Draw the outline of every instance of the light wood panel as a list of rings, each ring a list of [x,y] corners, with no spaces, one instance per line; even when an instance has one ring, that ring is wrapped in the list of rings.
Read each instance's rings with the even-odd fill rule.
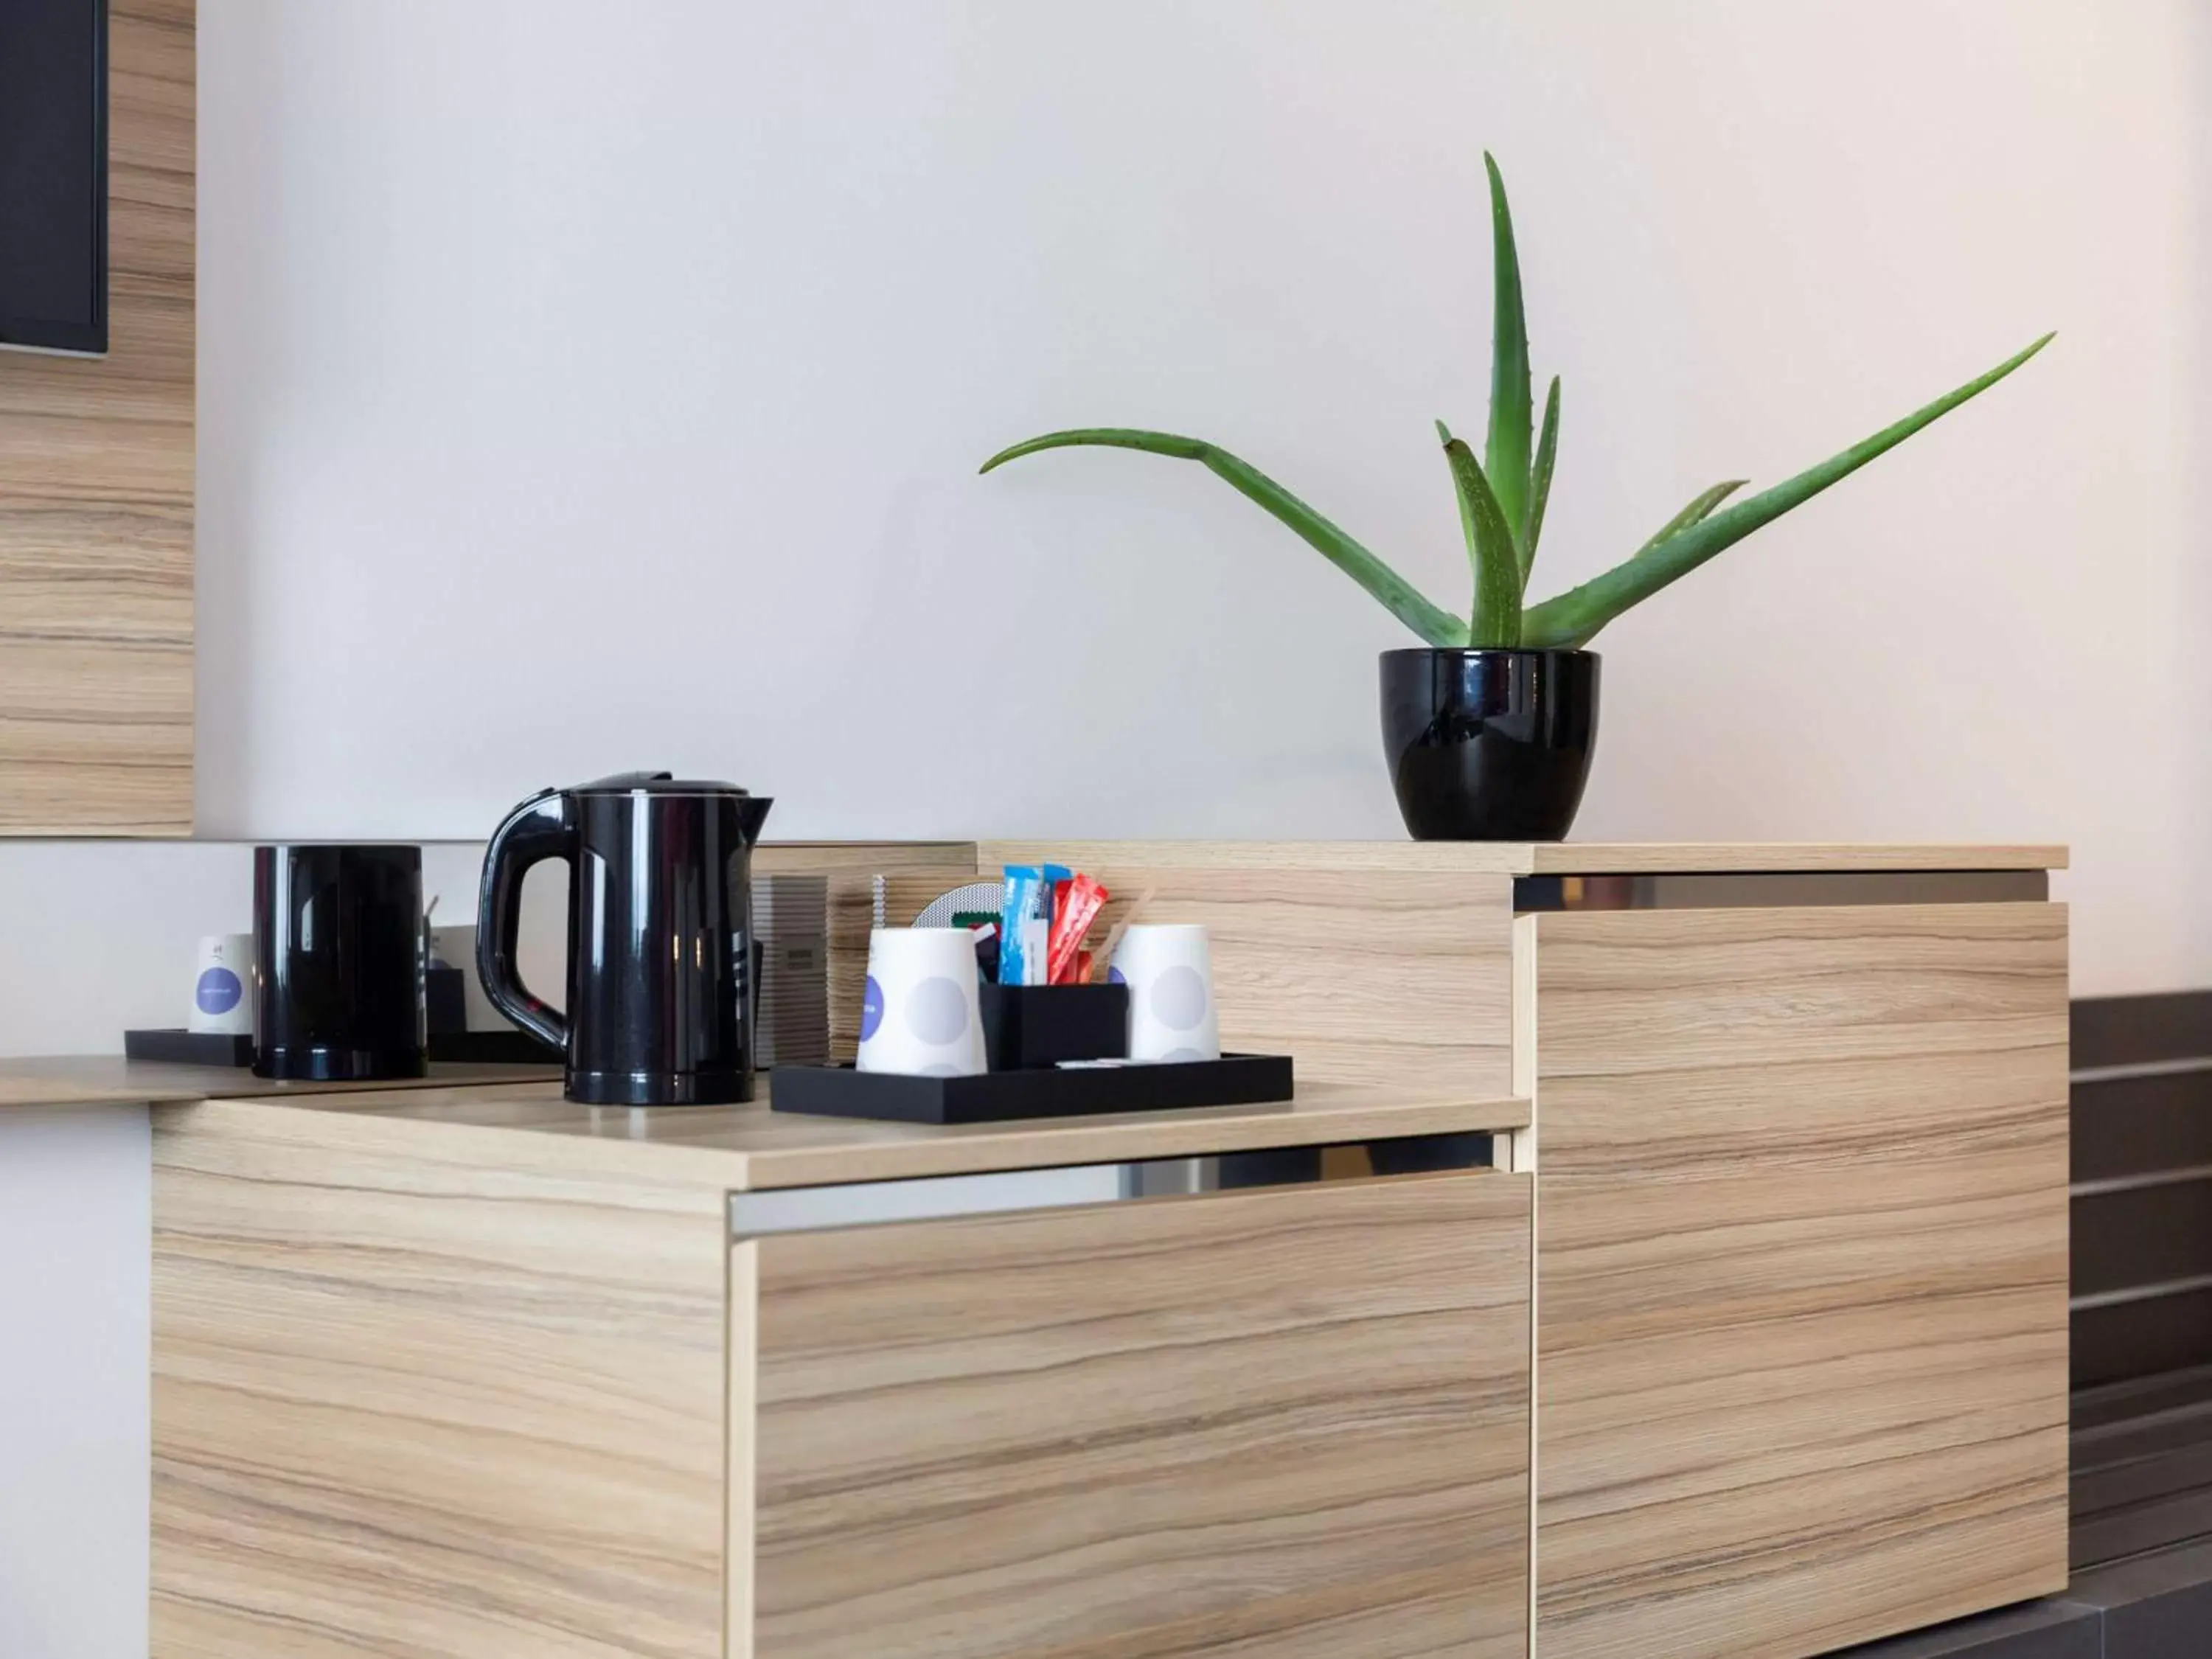
[[[612,1173],[599,1180],[535,1176],[424,1133],[412,1148],[366,1147],[314,1131],[338,1120],[271,1106],[161,1109],[155,1114],[152,1650],[156,1659],[428,1659],[459,1655],[543,1659],[709,1659],[723,1649],[726,1217],[720,1189]]]
[[[1024,853],[1091,871],[1114,893],[1104,920],[1197,923],[1209,927],[1222,1046],[1231,1050],[1291,1054],[1300,1079],[1424,1089],[1462,1088],[1500,1095],[1510,1093],[1512,893],[1506,875],[1338,866],[1196,866],[1148,862],[1146,848],[1119,853],[1109,843],[1029,847]]]
[[[1387,870],[1440,873],[1547,874],[2057,869],[2066,867],[2068,854],[2064,846],[2004,843],[1680,842],[1146,842],[986,840],[976,844],[981,866],[994,871],[1006,862],[1035,862],[1043,856],[1088,868],[1116,862],[1199,868]]]
[[[942,868],[957,878],[973,870],[975,846],[972,842],[765,842],[755,849],[751,864],[755,874],[868,874],[883,868],[921,869]]]
[[[194,0],[112,0],[110,38],[110,354],[98,360],[0,352],[0,834],[189,834],[192,812],[194,400]]]
[[[210,1101],[199,1120],[242,1134],[348,1151],[429,1149],[549,1176],[608,1174],[740,1191],[1163,1158],[1516,1127],[1528,1121],[1526,1101],[1394,1089],[1314,1084],[1283,1103],[939,1127],[774,1113],[764,1098],[747,1106],[600,1109],[563,1101],[557,1079],[528,1085],[416,1089],[356,1094],[289,1095],[281,1101]]]
[[[1546,1659],[1793,1659],[2063,1587],[2066,1578],[2067,1267],[2066,931],[2060,906],[1984,904],[1856,909],[1544,915],[1534,922],[1540,1200],[1537,1302],[1538,1648]]]
[[[757,1441],[734,1444],[737,1492],[757,1492],[756,1513],[733,1516],[733,1532],[757,1539],[749,1620],[738,1586],[731,1653],[744,1659],[1163,1659],[1196,1655],[1278,1659],[1523,1659],[1526,1639],[1528,1183],[1520,1176],[1467,1174],[1194,1197],[768,1238],[741,1245],[734,1272],[757,1276],[755,1378],[733,1378],[732,1395],[757,1403]]]

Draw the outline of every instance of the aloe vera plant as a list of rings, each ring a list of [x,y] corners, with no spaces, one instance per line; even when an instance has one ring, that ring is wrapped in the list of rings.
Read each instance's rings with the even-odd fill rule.
[[[1492,210],[1493,252],[1493,352],[1489,422],[1481,458],[1439,420],[1436,426],[1453,482],[1474,578],[1473,605],[1463,618],[1433,603],[1374,552],[1258,469],[1209,441],[1162,432],[1125,428],[1081,428],[1049,433],[1007,447],[982,465],[981,472],[1039,451],[1082,446],[1128,448],[1200,462],[1287,526],[1349,575],[1428,644],[1440,647],[1579,648],[1610,621],[2010,374],[2054,337],[2048,333],[1995,368],[1850,447],[1766,489],[1723,505],[1747,481],[1728,479],[1700,492],[1627,559],[1590,581],[1530,606],[1524,599],[1546,514],[1559,434],[1560,381],[1551,379],[1540,424],[1534,415],[1525,317],[1516,249],[1504,181],[1494,161],[1486,153]]]

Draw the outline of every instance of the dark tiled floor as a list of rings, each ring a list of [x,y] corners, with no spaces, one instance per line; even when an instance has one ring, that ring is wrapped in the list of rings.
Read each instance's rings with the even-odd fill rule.
[[[1899,1638],[1843,1650],[1851,1659],[2212,1659],[2212,1540],[2200,1540],[2075,1574],[2063,1596],[2011,1607]]]
[[[2069,1586],[2068,1595],[2102,1609],[2105,1659],[2203,1659],[2212,1653],[2212,1541],[2198,1541],[2077,1574]]]
[[[2053,1599],[2021,1605],[1887,1640],[1839,1650],[1835,1659],[2106,1659],[2100,1608],[2072,1601]]]

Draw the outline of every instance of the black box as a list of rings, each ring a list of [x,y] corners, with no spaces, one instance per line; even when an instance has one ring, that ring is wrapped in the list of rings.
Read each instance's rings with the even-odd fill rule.
[[[127,1030],[125,1034],[125,1056],[131,1060],[210,1066],[242,1067],[252,1066],[254,1057],[254,1042],[251,1036],[192,1032],[182,1027],[145,1030]]]
[[[565,1058],[563,1051],[544,1043],[532,1034],[515,1028],[475,1031],[432,1031],[428,1038],[427,1056],[433,1062],[474,1065],[562,1066]]]
[[[465,973],[458,967],[428,967],[425,975],[425,1001],[427,1033],[433,1037],[466,1032]]]
[[[940,1125],[1288,1101],[1293,1095],[1292,1060],[1287,1055],[1225,1055],[1215,1060],[1036,1068],[946,1078],[858,1071],[851,1067],[779,1067],[771,1075],[770,1104],[779,1111]]]
[[[1127,1053],[1128,993],[1126,985],[1012,986],[987,982],[979,987],[980,1008],[989,1066],[994,1073],[1053,1066],[1064,1060],[1121,1058]]]

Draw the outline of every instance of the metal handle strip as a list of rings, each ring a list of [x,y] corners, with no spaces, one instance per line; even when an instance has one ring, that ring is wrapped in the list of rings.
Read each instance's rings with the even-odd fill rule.
[[[1063,1166],[983,1174],[848,1183],[732,1193],[728,1202],[732,1236],[738,1240],[799,1232],[1073,1207],[1224,1190],[1255,1190],[1316,1184],[1325,1180],[1320,1148],[1302,1148],[1282,1154],[1252,1154]],[[1475,1134],[1429,1136],[1368,1143],[1369,1165],[1382,1178],[1412,1178],[1422,1174],[1489,1169],[1492,1137]]]

